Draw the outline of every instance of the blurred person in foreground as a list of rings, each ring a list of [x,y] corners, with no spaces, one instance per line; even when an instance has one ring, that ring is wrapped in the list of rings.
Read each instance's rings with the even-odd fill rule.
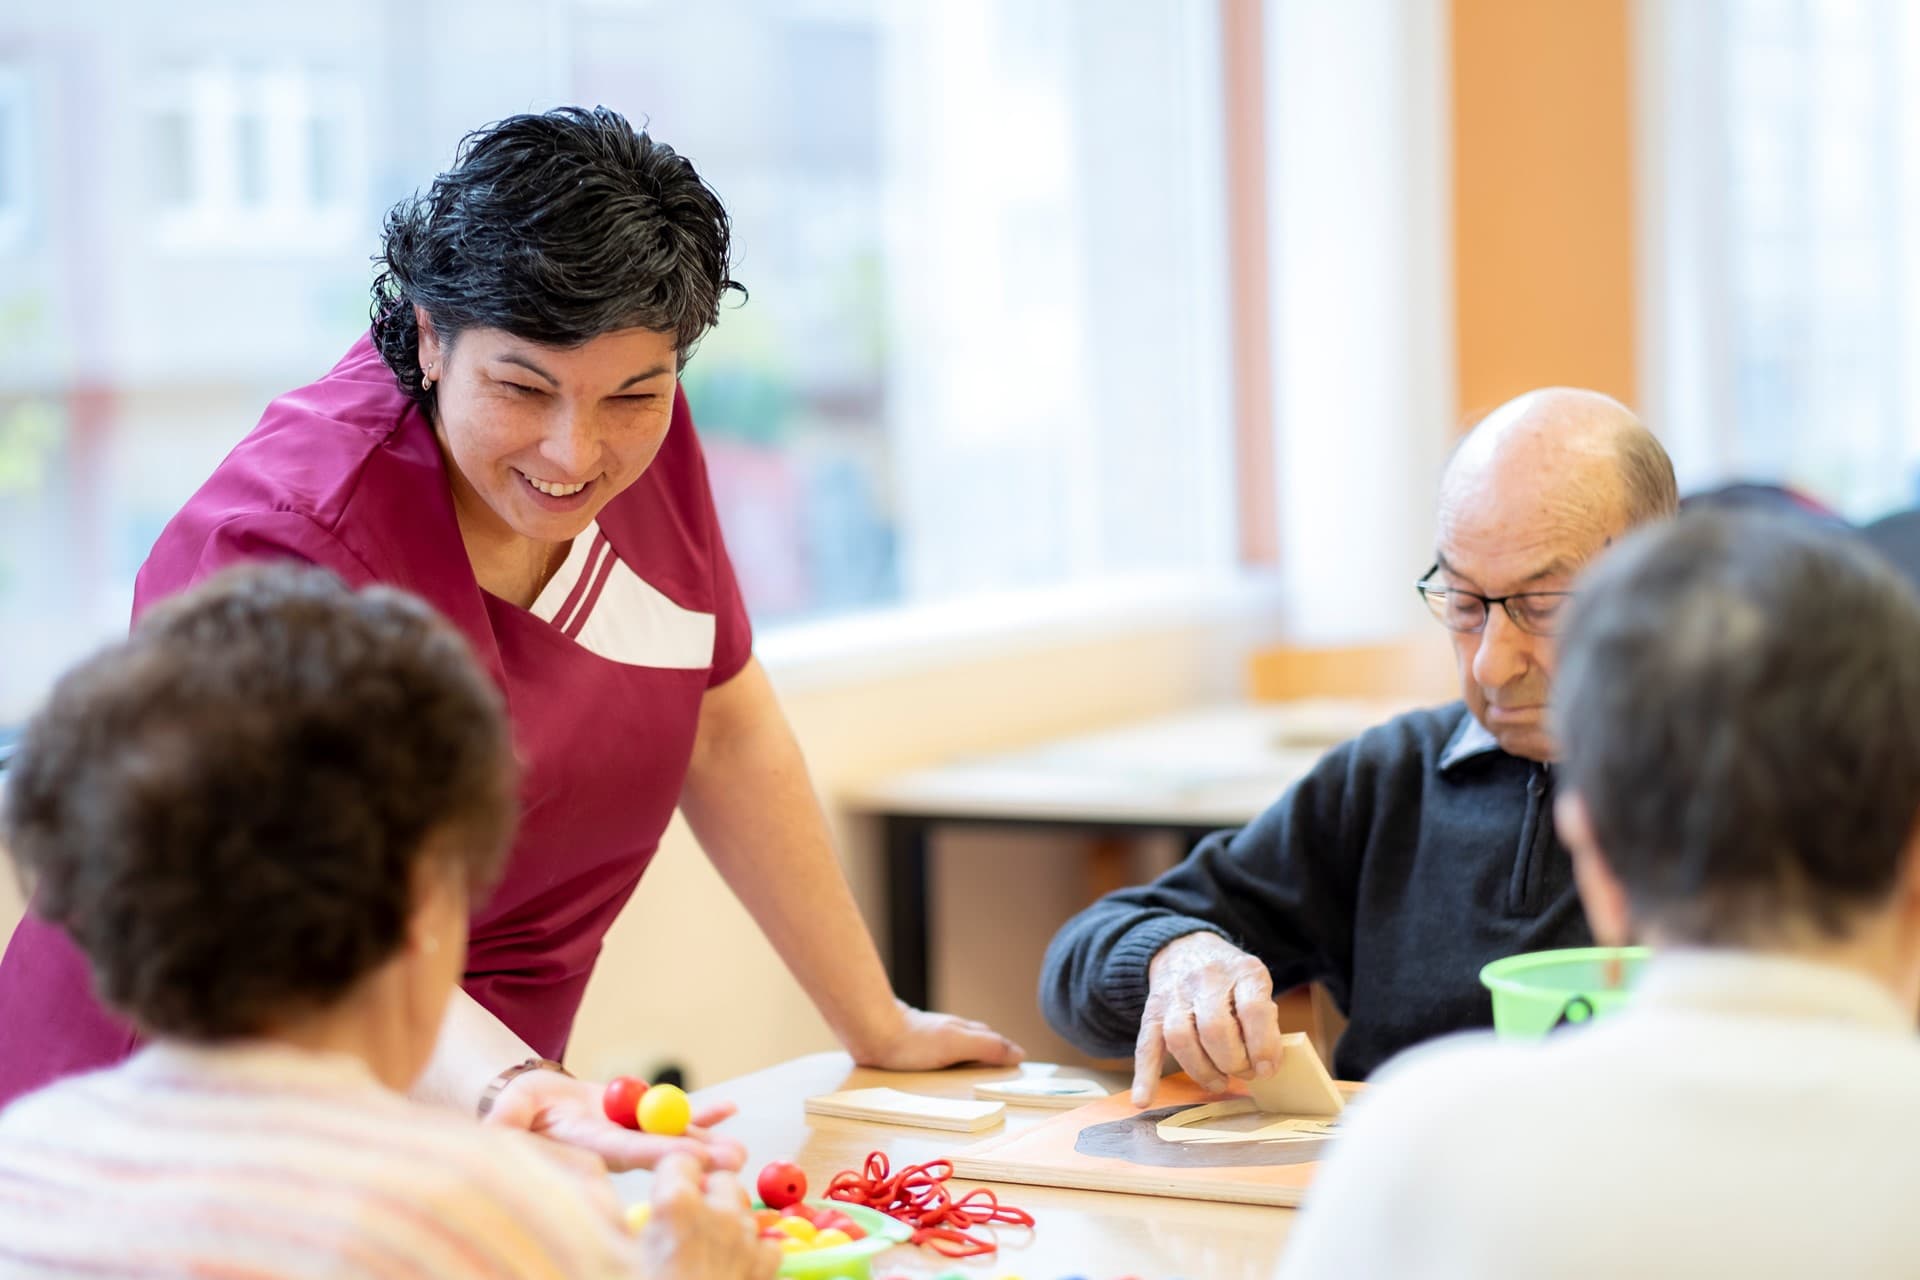
[[[1699,513],[1630,539],[1583,578],[1564,636],[1554,720],[1565,776],[1555,807],[1596,939],[1608,945],[1641,940],[1655,949],[1623,1012],[1531,1044],[1465,1035],[1411,1052],[1388,1067],[1352,1109],[1287,1247],[1283,1277],[1888,1277],[1920,1275],[1920,1245],[1908,1217],[1920,1190],[1920,1039],[1920,600],[1899,573],[1847,533],[1782,516]]]
[[[1167,1055],[1207,1089],[1275,1070],[1282,1049],[1273,991],[1322,982],[1350,1022],[1333,1055],[1339,1076],[1363,1080],[1386,1057],[1427,1038],[1492,1022],[1489,998],[1476,977],[1484,963],[1521,951],[1585,945],[1591,940],[1576,898],[1571,865],[1550,821],[1557,747],[1546,722],[1557,662],[1556,635],[1573,576],[1630,528],[1669,517],[1678,505],[1672,465],[1657,439],[1621,403],[1593,391],[1549,387],[1495,408],[1460,441],[1441,480],[1434,563],[1416,587],[1453,642],[1462,700],[1398,717],[1333,750],[1248,827],[1208,836],[1185,861],[1152,883],[1113,892],[1063,926],[1048,950],[1039,999],[1054,1028],[1097,1057],[1135,1056],[1134,1102],[1147,1106]]]
[[[513,835],[515,767],[502,701],[459,635],[415,598],[382,586],[353,592],[326,571],[281,566],[234,569],[149,611],[129,637],[66,674],[28,728],[7,775],[0,834],[42,918],[74,939],[103,1001],[149,1038],[139,1053],[114,1067],[65,1079],[0,1110],[0,1275],[268,1275],[282,1277],[647,1277],[698,1280],[771,1277],[779,1258],[754,1232],[731,1174],[702,1175],[696,1140],[658,1165],[648,1227],[629,1236],[603,1165],[578,1150],[405,1099],[426,1062],[466,959],[468,913],[498,877]],[[34,1031],[11,1024],[7,1051]]]

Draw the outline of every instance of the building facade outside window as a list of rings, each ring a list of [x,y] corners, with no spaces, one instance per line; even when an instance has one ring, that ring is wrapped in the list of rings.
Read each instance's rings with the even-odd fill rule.
[[[695,353],[684,375],[737,570],[762,633],[796,621],[1095,582],[1223,572],[1233,567],[1234,527],[1218,37],[1214,7],[1175,0],[989,0],[964,6],[855,0],[767,0],[716,6],[597,1],[342,0],[322,6],[199,5],[175,14],[130,0],[82,0],[0,16],[0,213],[0,629],[0,725],[22,717],[58,669],[125,626],[133,575],[163,523],[279,393],[319,376],[365,328],[369,265],[384,208],[446,166],[463,131],[507,114],[569,102],[611,105],[689,156],[728,203],[736,225],[736,274],[752,291]],[[25,144],[28,89],[46,108]]]

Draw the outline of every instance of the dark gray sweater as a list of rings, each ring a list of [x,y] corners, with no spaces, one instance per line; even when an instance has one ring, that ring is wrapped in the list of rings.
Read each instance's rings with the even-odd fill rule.
[[[1038,995],[1051,1025],[1085,1052],[1104,1057],[1131,1056],[1146,995],[1149,960],[1170,939],[1195,931],[1214,931],[1269,965],[1276,993],[1309,981],[1322,981],[1351,1023],[1336,1049],[1335,1070],[1342,1078],[1363,1079],[1395,1052],[1439,1034],[1491,1024],[1491,1004],[1476,975],[1492,959],[1526,951],[1592,945],[1565,851],[1552,828],[1552,769],[1502,752],[1461,703],[1400,716],[1333,750],[1250,826],[1206,837],[1183,863],[1150,884],[1113,892],[1065,924],[1049,947]]]

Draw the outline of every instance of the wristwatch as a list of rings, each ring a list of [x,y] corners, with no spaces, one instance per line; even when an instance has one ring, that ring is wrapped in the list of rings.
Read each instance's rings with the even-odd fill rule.
[[[550,1070],[572,1079],[573,1077],[560,1062],[535,1056],[509,1067],[491,1079],[479,1099],[476,1110],[477,1117],[483,1119],[489,1114],[497,1098],[506,1086],[521,1075],[534,1070]]]

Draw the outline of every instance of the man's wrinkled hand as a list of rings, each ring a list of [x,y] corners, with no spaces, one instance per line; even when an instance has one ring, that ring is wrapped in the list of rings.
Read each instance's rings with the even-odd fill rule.
[[[1136,1044],[1132,1099],[1136,1106],[1148,1106],[1161,1075],[1165,1056],[1171,1054],[1181,1069],[1210,1092],[1225,1090],[1228,1079],[1272,1076],[1283,1052],[1271,976],[1264,964],[1213,933],[1199,932],[1174,939],[1156,954],[1149,967],[1149,991]]]

